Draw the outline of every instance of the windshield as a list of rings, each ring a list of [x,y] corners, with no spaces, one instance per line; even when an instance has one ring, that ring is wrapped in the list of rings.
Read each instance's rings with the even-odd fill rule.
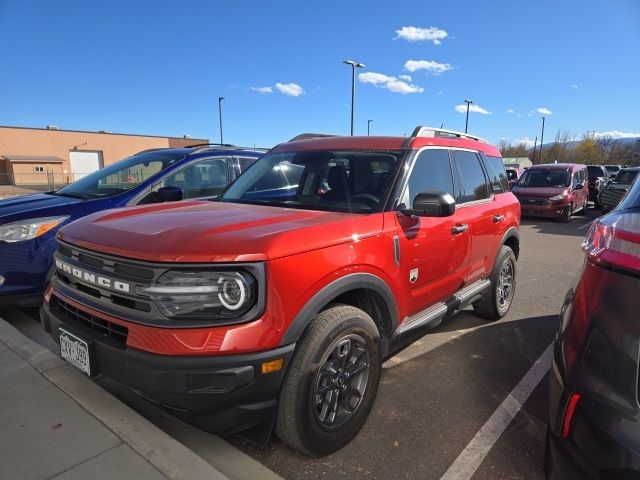
[[[634,180],[638,173],[638,170],[622,170],[616,175],[614,182],[622,184],[631,184]]]
[[[221,201],[244,203],[253,203],[282,206],[286,207],[359,213],[370,213],[382,210],[384,200],[391,187],[395,170],[403,153],[399,151],[304,151],[267,154],[260,159],[231,185],[222,196]]]
[[[518,186],[523,187],[565,187],[569,186],[570,176],[568,172],[561,171],[539,170],[527,170],[520,179]]]
[[[603,167],[597,166],[589,166],[587,167],[588,171],[588,176],[591,178],[598,177],[602,177],[606,176],[605,172],[603,171]]]
[[[143,153],[126,158],[93,173],[54,192],[57,195],[65,195],[89,198],[103,198],[113,196],[128,191],[154,175],[174,164],[184,156],[184,154],[166,153],[158,151]]]
[[[605,167],[608,172],[614,174],[620,171],[620,167],[615,165],[606,165]]]

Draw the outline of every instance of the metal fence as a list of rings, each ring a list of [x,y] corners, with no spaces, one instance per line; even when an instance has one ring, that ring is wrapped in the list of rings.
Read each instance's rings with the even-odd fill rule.
[[[84,176],[84,174],[71,174],[55,173],[51,171],[47,172],[21,173],[0,173],[0,198],[54,190],[58,189]]]

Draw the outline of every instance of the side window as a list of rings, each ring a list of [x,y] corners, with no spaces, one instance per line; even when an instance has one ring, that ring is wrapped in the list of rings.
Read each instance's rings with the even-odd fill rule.
[[[226,186],[229,182],[227,163],[226,157],[214,157],[212,158],[205,158],[195,162],[164,178],[161,186],[175,186],[183,189],[185,199],[218,195]]]
[[[572,179],[571,188],[574,189],[576,188],[579,182],[579,171],[572,176]]]
[[[453,152],[456,163],[457,170],[460,177],[462,191],[457,200],[458,203],[462,203],[485,199],[490,196],[486,178],[478,157],[475,152],[455,150]]]
[[[480,154],[485,166],[485,168],[489,175],[491,187],[494,193],[501,193],[509,190],[507,176],[503,162],[500,157],[488,156],[481,152]]]
[[[238,160],[240,168],[240,172],[243,172],[251,165],[257,160],[257,158],[247,157],[238,157]]]
[[[415,160],[409,179],[407,187],[402,202],[407,206],[411,206],[416,195],[425,191],[443,191],[449,193],[454,197],[454,186],[450,160],[448,150],[444,149],[424,149]]]

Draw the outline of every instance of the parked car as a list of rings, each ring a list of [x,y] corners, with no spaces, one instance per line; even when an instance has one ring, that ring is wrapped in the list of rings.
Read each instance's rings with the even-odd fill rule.
[[[640,323],[640,221],[640,182],[636,181],[623,201],[610,213],[594,222],[584,241],[585,262],[575,284],[569,289],[561,312],[549,382],[549,421],[546,452],[546,473],[549,480],[622,479],[640,478],[640,407],[639,403]]]
[[[637,176],[640,167],[631,167],[620,170],[617,174],[601,191],[598,198],[598,202],[602,208],[602,212],[606,213],[614,208],[618,204],[630,187]]]
[[[504,170],[506,170],[509,188],[512,188],[518,181],[524,172],[526,170],[522,168],[510,167],[508,167]]]
[[[617,174],[622,168],[620,165],[605,165],[605,169],[606,169],[610,178],[614,178]]]
[[[574,164],[543,164],[530,167],[511,190],[522,204],[522,216],[539,216],[555,218],[568,222],[573,214],[577,212],[585,214],[587,209],[588,193],[585,187],[587,179],[587,169],[584,165]]]
[[[265,151],[233,147],[203,145],[185,148],[167,148],[146,150],[101,169],[58,190],[0,200],[0,303],[36,306],[42,304],[43,293],[53,273],[52,254],[58,247],[55,235],[60,227],[86,215],[111,208],[217,195],[231,181],[258,158]]]
[[[599,205],[598,197],[601,191],[605,186],[610,178],[606,168],[602,165],[587,165],[588,173],[588,183],[589,201],[592,201],[597,208]]]
[[[509,190],[499,150],[482,140],[467,134],[419,126],[410,137],[322,137],[284,143],[268,152],[223,192],[217,202],[190,201],[177,204],[151,205],[95,214],[68,225],[59,231],[60,250],[54,255],[57,269],[40,314],[43,326],[60,345],[61,356],[88,374],[109,376],[185,419],[212,431],[228,433],[251,428],[253,437],[268,438],[273,427],[284,443],[308,455],[324,455],[343,447],[358,433],[375,401],[382,361],[469,305],[482,317],[493,321],[507,314],[516,287],[516,262],[519,252],[520,205]],[[274,172],[293,165],[298,167],[297,187],[274,195],[274,189],[255,188]]]

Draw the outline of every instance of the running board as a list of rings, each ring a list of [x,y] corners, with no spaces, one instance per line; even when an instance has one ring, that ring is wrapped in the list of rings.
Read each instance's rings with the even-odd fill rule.
[[[482,293],[489,287],[491,283],[488,279],[484,279],[467,286],[457,292],[446,301],[440,302],[425,310],[407,319],[395,333],[388,346],[389,348],[384,357],[389,356],[413,341],[417,338],[438,325],[446,318],[465,308],[471,304],[482,298]]]

